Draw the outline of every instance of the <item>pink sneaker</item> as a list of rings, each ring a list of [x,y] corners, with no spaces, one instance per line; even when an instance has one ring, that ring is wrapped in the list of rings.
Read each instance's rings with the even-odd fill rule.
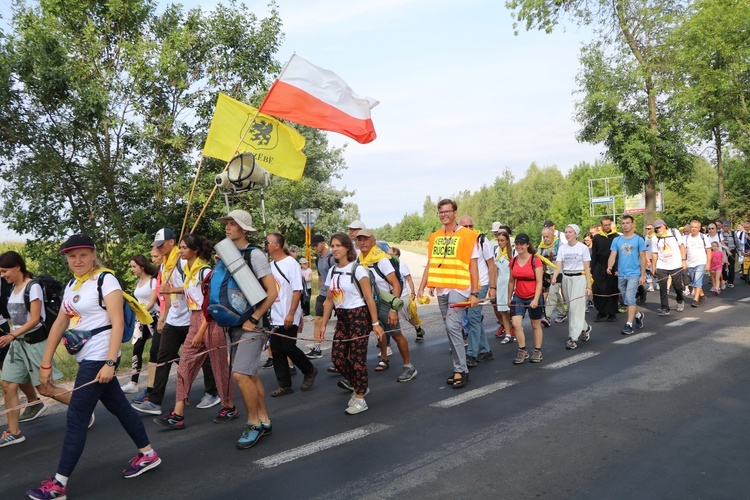
[[[30,498],[44,500],[54,499],[59,500],[64,500],[67,498],[66,493],[66,487],[62,485],[53,479],[49,478],[43,481],[40,488],[26,491],[26,495]]]
[[[147,456],[141,452],[137,456],[130,460],[130,467],[123,471],[123,478],[132,478],[138,476],[147,471],[157,467],[162,462],[155,450],[152,456]]]

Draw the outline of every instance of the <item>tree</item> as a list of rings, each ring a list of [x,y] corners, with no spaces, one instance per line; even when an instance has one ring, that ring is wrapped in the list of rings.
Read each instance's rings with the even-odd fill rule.
[[[680,20],[682,5],[679,0],[619,0],[592,2],[585,0],[507,0],[506,4],[518,21],[525,23],[526,29],[541,29],[550,33],[564,15],[569,15],[577,24],[593,26],[598,40],[584,48],[581,58],[583,69],[578,81],[585,98],[578,104],[577,118],[584,125],[578,136],[579,140],[605,144],[608,155],[623,174],[630,192],[639,192],[643,187],[646,197],[646,215],[649,220],[655,219],[656,186],[659,181],[667,181],[690,172],[692,161],[686,149],[679,124],[675,122],[668,103],[670,95],[662,70],[667,52],[665,42],[670,29]]]

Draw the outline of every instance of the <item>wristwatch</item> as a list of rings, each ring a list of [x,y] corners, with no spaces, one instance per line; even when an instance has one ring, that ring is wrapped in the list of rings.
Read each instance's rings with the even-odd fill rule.
[[[479,292],[471,292],[471,294],[469,295],[479,298]]]
[[[256,325],[258,325],[258,324],[260,320],[255,318],[256,317],[250,316],[248,319],[250,322]]]
[[[116,364],[117,363],[113,360],[109,359],[105,361],[106,366],[110,367],[114,367]]]

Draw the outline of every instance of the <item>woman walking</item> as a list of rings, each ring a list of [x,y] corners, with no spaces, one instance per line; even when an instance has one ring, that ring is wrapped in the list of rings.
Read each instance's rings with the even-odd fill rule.
[[[515,238],[515,249],[518,255],[509,261],[510,274],[507,285],[508,297],[512,298],[507,301],[518,345],[517,355],[513,362],[515,364],[522,364],[529,356],[526,346],[526,340],[522,325],[523,319],[527,311],[531,321],[533,336],[534,349],[529,362],[538,363],[543,360],[542,352],[543,332],[541,321],[544,316],[544,302],[542,294],[543,280],[543,265],[542,260],[535,256],[536,251],[533,247],[527,234],[519,233]]]
[[[558,250],[557,261],[558,269],[553,276],[553,280],[557,278],[558,273],[562,271],[563,277],[562,281],[564,295],[569,302],[569,337],[566,343],[566,349],[572,350],[577,348],[577,343],[579,339],[585,342],[590,341],[591,326],[587,324],[585,317],[586,305],[586,300],[591,297],[591,279],[590,270],[591,252],[587,246],[577,241],[580,230],[576,224],[569,224],[565,229],[564,233],[567,243],[561,244]]]
[[[137,324],[132,338],[133,348],[133,353],[131,361],[131,369],[133,373],[130,382],[121,387],[125,394],[133,394],[138,392],[139,375],[142,368],[143,354],[146,342],[152,338],[159,315],[159,305],[157,297],[156,280],[157,268],[150,263],[144,256],[139,254],[131,259],[130,264],[131,272],[139,278],[133,295],[152,315],[154,322],[150,325]]]
[[[500,230],[497,234],[497,239],[498,245],[495,249],[495,262],[498,274],[497,279],[496,315],[501,323],[501,327],[505,333],[501,340],[501,344],[507,344],[516,341],[511,324],[511,317],[508,297],[510,273],[509,265],[512,251],[510,241],[510,237],[508,233]]]
[[[353,393],[345,412],[352,415],[366,411],[368,407],[364,397],[368,393],[367,352],[370,331],[375,331],[379,343],[385,340],[384,330],[378,321],[377,310],[372,294],[369,275],[365,268],[357,264],[357,255],[351,239],[345,233],[335,233],[330,240],[331,250],[336,263],[329,271],[325,284],[329,289],[324,305],[324,310],[318,338],[322,338],[333,309],[336,309],[337,321],[334,332],[334,341],[331,354],[333,362],[338,371],[345,379],[338,382],[338,386]]]
[[[67,414],[67,425],[59,464],[54,477],[43,481],[41,487],[25,492],[29,497],[35,499],[61,498],[66,496],[67,484],[85,447],[87,427],[96,404],[100,401],[117,418],[136,446],[138,453],[122,473],[124,478],[132,478],[158,466],[162,461],[152,447],[141,419],[125,397],[114,375],[120,357],[124,323],[122,291],[116,277],[98,263],[93,241],[87,234],[77,234],[68,238],[61,251],[67,259],[68,266],[74,277],[65,288],[60,312],[50,331],[40,370],[40,380],[43,386],[53,379],[52,361],[56,348],[64,337],[67,350],[78,360],[79,367]]]

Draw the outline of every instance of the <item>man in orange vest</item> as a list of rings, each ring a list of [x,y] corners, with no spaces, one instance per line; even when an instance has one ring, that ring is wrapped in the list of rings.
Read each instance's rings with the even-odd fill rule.
[[[430,294],[437,296],[450,344],[453,361],[453,375],[447,379],[447,384],[455,388],[464,387],[468,380],[468,370],[462,332],[462,317],[466,306],[451,308],[453,304],[468,302],[471,307],[475,307],[478,303],[480,285],[477,265],[478,253],[476,244],[477,233],[456,223],[457,205],[454,200],[444,199],[437,203],[438,212],[443,228],[430,235],[428,246],[428,262],[418,292],[419,299],[423,296],[426,286],[431,288]]]

